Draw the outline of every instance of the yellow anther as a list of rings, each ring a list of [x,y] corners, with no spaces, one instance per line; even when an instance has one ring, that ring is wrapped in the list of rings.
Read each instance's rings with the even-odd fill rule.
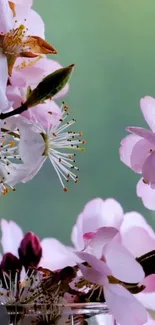
[[[15,142],[14,141],[10,141],[9,143],[11,147],[15,146]]]

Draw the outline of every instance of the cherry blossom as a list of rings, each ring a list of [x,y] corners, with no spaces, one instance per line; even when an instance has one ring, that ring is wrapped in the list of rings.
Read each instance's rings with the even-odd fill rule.
[[[36,123],[29,120],[20,116],[19,119],[19,130],[20,136],[19,149],[19,153],[22,160],[25,164],[33,165],[33,166],[37,173],[44,163],[48,157],[49,158],[56,172],[64,191],[68,191],[64,183],[63,178],[67,183],[71,178],[76,184],[78,180],[78,176],[72,171],[77,171],[80,169],[75,166],[75,153],[69,153],[63,152],[60,150],[65,150],[84,151],[84,148],[80,148],[80,144],[85,144],[84,140],[78,139],[82,136],[82,132],[74,132],[71,130],[66,130],[75,123],[74,119],[67,121],[66,120],[68,117],[68,107],[63,104],[61,110],[62,115],[61,119],[54,119],[52,124],[49,123],[48,127],[44,128],[36,119]],[[27,181],[27,178],[24,180]]]
[[[1,10],[0,13],[0,66],[1,77],[0,86],[1,111],[4,111],[11,107],[11,103],[8,100],[6,96],[6,87],[8,79],[8,72],[11,76],[13,66],[15,62],[17,57],[21,55],[24,56],[34,57],[40,55],[40,53],[56,53],[55,49],[49,44],[44,40],[44,24],[40,16],[34,11],[32,9],[27,12],[25,11],[25,7],[17,4],[16,7],[20,9],[17,13],[14,19],[12,11],[10,8],[8,0],[3,0],[0,3]],[[26,16],[22,18],[22,12]],[[33,36],[29,36],[28,33],[31,35]],[[35,24],[33,23],[35,19]]]
[[[125,164],[134,171],[139,174],[142,174],[142,178],[140,180],[137,185],[137,194],[142,200],[144,205],[149,209],[154,210],[155,208],[155,187],[154,189],[155,182],[155,163],[154,165],[155,149],[155,99],[147,96],[140,100],[140,104],[143,115],[151,130],[146,129],[138,127],[128,127],[127,131],[133,133],[122,140],[120,150],[120,158],[123,162]]]

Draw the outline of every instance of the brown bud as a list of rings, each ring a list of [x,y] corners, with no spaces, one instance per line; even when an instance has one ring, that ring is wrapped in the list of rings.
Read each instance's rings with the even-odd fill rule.
[[[68,266],[64,268],[59,272],[61,273],[59,273],[61,281],[68,283],[72,281],[76,276],[76,272],[73,267],[69,266]]]
[[[28,232],[24,237],[21,242],[18,251],[19,257],[22,264],[26,269],[30,267],[36,267],[39,263],[42,256],[42,250],[38,236],[37,236],[32,232]]]
[[[19,259],[11,253],[6,253],[5,255],[4,253],[1,263],[1,269],[2,269],[8,273],[10,271],[14,272],[19,271],[21,271],[22,267],[22,265]]]
[[[4,287],[5,289],[6,285],[10,286],[10,281],[14,283],[16,282],[17,289],[19,284],[20,274],[22,269],[22,265],[19,259],[11,253],[7,253],[3,255],[3,256],[0,267],[1,271],[0,272],[0,277]],[[4,275],[5,273],[5,277],[4,279]]]

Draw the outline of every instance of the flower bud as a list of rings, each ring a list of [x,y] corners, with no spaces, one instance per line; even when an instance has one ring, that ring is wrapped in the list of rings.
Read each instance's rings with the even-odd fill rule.
[[[62,90],[69,80],[70,77],[73,69],[74,68],[74,64],[70,65],[70,66],[56,70],[56,71],[46,76],[31,93],[24,104],[22,104],[28,108],[36,105],[48,99],[53,97],[55,95],[61,90]]]
[[[26,269],[29,267],[36,267],[39,263],[42,256],[42,249],[41,247],[39,238],[32,232],[28,232],[24,237],[21,242],[18,251],[19,257],[22,264]]]
[[[14,110],[4,113],[0,113],[0,120],[3,120],[9,117],[19,114],[21,114],[29,108],[37,105],[42,103],[46,100],[50,98],[50,99],[55,95],[61,90],[63,89],[69,80],[70,77],[73,69],[74,68],[74,64],[70,65],[70,66],[57,70],[51,74],[47,75],[38,85],[36,88],[31,91],[26,101],[19,107]]]
[[[17,289],[19,285],[20,275],[22,269],[22,265],[19,259],[11,253],[6,253],[5,255],[4,253],[0,266],[0,276],[2,283],[4,287],[4,289],[7,285],[10,286],[10,281],[16,284]]]
[[[64,267],[63,270],[62,268],[59,274],[60,276],[61,281],[68,283],[72,281],[76,276],[76,272],[74,268],[70,266],[66,266],[68,267]]]
[[[22,265],[19,259],[11,253],[8,253],[4,254],[2,259],[0,267],[2,268],[0,269],[2,269],[8,273],[10,271],[14,272],[18,271],[20,272],[22,268]]]

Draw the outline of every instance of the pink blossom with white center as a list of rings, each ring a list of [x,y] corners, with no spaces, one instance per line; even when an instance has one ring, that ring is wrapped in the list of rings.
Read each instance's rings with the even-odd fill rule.
[[[142,174],[142,178],[140,180],[137,185],[137,195],[142,199],[143,203],[148,209],[155,210],[155,99],[147,96],[140,100],[140,104],[143,115],[151,130],[146,129],[138,127],[128,127],[127,130],[133,134],[129,135],[122,140],[120,150],[120,158],[124,164],[125,164],[130,168],[137,173]]]
[[[142,268],[138,262],[134,258],[121,244],[112,241],[106,245],[106,250],[104,250],[104,255],[102,256],[102,260],[98,260],[95,256],[82,252],[77,254],[80,258],[87,262],[92,267],[87,267],[82,264],[78,266],[83,274],[84,278],[89,281],[96,284],[96,288],[100,287],[101,292],[103,290],[106,303],[113,316],[119,324],[144,324],[147,319],[147,314],[144,308],[136,299],[133,295],[122,286],[116,282],[115,284],[109,282],[112,276],[119,280],[130,283],[136,283],[142,281],[144,277],[144,273]]]

